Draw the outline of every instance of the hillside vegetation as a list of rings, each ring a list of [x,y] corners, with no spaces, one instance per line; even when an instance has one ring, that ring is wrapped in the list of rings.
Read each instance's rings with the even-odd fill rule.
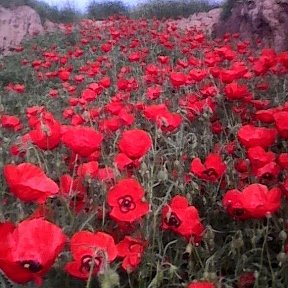
[[[164,0],[151,0],[143,4],[140,4],[132,8],[127,7],[121,0],[109,1],[91,1],[87,7],[85,13],[82,13],[73,7],[68,1],[62,9],[55,6],[51,6],[44,2],[33,0],[0,0],[0,6],[7,8],[11,8],[23,5],[28,5],[37,11],[43,21],[47,19],[53,22],[60,23],[75,22],[82,18],[87,17],[96,20],[102,20],[107,18],[116,14],[128,16],[134,18],[141,18],[139,17],[151,18],[156,17],[157,19],[170,18],[175,18],[187,17],[195,13],[208,11],[219,6],[219,5],[207,0],[181,0],[177,1],[171,0],[166,1]]]

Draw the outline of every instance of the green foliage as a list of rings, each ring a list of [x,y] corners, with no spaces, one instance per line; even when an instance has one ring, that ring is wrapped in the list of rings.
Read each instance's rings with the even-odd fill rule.
[[[221,20],[226,20],[231,16],[232,10],[235,5],[235,4],[239,2],[239,0],[226,0],[222,6]]]
[[[208,11],[214,8],[218,7],[218,5],[210,1],[204,0],[205,1],[197,0],[182,0],[178,1],[168,0],[169,1],[161,0],[152,0],[147,3],[138,5],[138,7],[132,12],[132,16],[137,18],[138,17],[144,17],[151,18],[155,17],[158,19],[169,18],[173,18],[173,19],[181,17],[187,17],[195,13]]]
[[[115,0],[117,1],[106,1],[99,3],[94,1],[89,4],[87,8],[87,14],[88,18],[94,19],[97,20],[102,20],[114,15],[128,15],[129,12],[127,7],[124,5],[122,1],[121,1]]]
[[[5,66],[1,69],[0,70],[0,87],[4,87],[10,83],[14,83],[13,82],[22,84],[25,80],[28,82],[32,80],[32,75],[30,70],[23,66],[21,66],[16,69],[15,70],[15,66],[17,66],[20,61],[20,60],[17,54],[16,56],[11,56],[7,57]]]

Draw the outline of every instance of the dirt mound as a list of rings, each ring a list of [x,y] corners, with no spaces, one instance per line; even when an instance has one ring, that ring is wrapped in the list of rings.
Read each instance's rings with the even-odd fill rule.
[[[188,28],[192,26],[198,28],[204,28],[208,33],[212,33],[215,29],[215,25],[220,21],[220,17],[222,9],[220,8],[215,8],[217,9],[213,9],[208,12],[203,12],[194,14],[187,18],[183,18],[183,19],[177,21],[177,25],[181,28]]]
[[[262,40],[266,46],[274,47],[276,51],[281,51],[288,50],[288,0],[249,0],[242,3],[238,3],[232,10],[231,16],[227,20],[219,22],[215,27],[215,33],[219,38],[228,32],[233,33],[239,33],[241,38],[254,41],[258,39]]]
[[[0,7],[0,54],[7,54],[9,50],[13,50],[18,47],[24,38],[26,39],[35,36],[40,35],[47,32],[54,32],[60,29],[64,30],[63,25],[59,25],[48,20],[46,20],[42,26],[41,18],[35,10],[28,6],[20,6],[13,9],[7,9],[1,6]]]
[[[13,47],[18,46],[24,37],[37,35],[43,33],[44,29],[41,23],[40,16],[33,9],[28,6],[20,6],[14,9],[7,9],[0,6],[0,51],[4,52]]]

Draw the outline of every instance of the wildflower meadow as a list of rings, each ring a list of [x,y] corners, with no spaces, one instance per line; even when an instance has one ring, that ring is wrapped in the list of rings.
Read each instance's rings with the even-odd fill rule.
[[[106,19],[101,23],[85,19],[77,25],[65,24],[65,31],[37,37],[16,48],[12,55],[0,59],[0,269],[0,287],[107,288],[264,288],[288,288],[287,243],[288,209],[288,52],[276,53],[273,49],[264,47],[260,39],[254,43],[240,39],[238,34],[227,34],[221,39],[213,39],[197,28],[179,29],[174,21],[162,21],[155,19],[130,19],[123,16]]]

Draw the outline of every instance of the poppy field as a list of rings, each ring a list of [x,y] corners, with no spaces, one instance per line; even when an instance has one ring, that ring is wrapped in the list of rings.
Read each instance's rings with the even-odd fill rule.
[[[263,47],[260,39],[255,43],[241,40],[237,34],[226,34],[223,39],[212,39],[196,28],[179,29],[174,22],[116,17],[105,20],[101,25],[91,20],[83,20],[77,29],[69,24],[65,24],[65,31],[35,38],[14,49],[15,53],[0,60],[0,268],[0,287],[65,287],[177,288],[239,288],[288,287],[288,202],[288,52],[277,53],[272,49]]]

